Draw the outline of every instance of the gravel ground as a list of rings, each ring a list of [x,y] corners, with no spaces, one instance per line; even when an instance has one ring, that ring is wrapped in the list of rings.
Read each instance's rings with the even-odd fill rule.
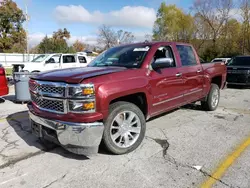
[[[13,103],[13,89],[5,102],[0,105],[0,187],[34,188],[63,187],[117,187],[121,188],[126,187],[153,187],[178,187],[182,188],[199,187],[214,171],[219,164],[244,140],[250,136],[250,89],[227,89],[222,91],[220,105],[218,109],[214,112],[207,112],[199,110],[199,106],[190,105],[166,114],[147,122],[147,128],[146,137],[140,147],[133,152],[126,155],[118,156],[111,155],[100,149],[98,155],[89,158],[72,154],[59,147],[47,148],[37,141],[35,137],[30,134],[30,130],[26,105],[18,104]],[[250,159],[250,150],[248,147],[245,152],[229,167],[222,178],[215,183],[213,187],[250,187]]]

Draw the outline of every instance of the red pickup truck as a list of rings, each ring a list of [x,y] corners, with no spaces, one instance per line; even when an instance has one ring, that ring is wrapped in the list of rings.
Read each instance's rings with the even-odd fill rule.
[[[145,135],[146,127],[146,121],[150,118],[192,102],[200,101],[203,109],[212,111],[216,109],[219,103],[220,93],[220,89],[225,88],[226,72],[226,67],[223,62],[219,63],[215,63],[201,64],[194,48],[188,44],[169,42],[152,42],[150,43],[140,43],[118,46],[105,51],[96,58],[85,68],[72,68],[41,73],[31,78],[29,84],[31,97],[32,101],[28,104],[32,130],[35,135],[45,140],[59,144],[68,150],[75,153],[81,154],[85,154],[89,152],[96,152],[101,142],[103,142],[109,152],[116,154],[122,154],[130,152],[136,149],[141,143]]]

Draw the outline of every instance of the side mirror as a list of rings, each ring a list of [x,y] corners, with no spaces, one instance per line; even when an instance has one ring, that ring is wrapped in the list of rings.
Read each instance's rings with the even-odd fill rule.
[[[47,60],[46,59],[45,64],[49,64],[50,62],[51,61]]]
[[[158,58],[160,59],[155,59],[157,60],[153,63],[152,64],[152,68],[155,70],[165,68],[173,67],[173,62],[174,62],[172,58]]]

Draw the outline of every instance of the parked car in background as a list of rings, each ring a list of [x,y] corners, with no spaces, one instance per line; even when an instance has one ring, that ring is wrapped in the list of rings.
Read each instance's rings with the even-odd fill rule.
[[[228,62],[232,59],[230,58],[216,58],[211,61],[212,62],[225,62],[223,63],[228,64]]]
[[[32,133],[43,140],[48,140],[61,145],[69,151],[79,154],[86,154],[85,152],[92,149],[97,151],[99,145],[102,140],[108,150],[115,154],[122,154],[130,152],[136,149],[141,143],[145,136],[146,126],[146,120],[192,102],[201,101],[202,109],[210,111],[216,110],[218,106],[220,98],[220,89],[224,89],[226,78],[226,67],[224,63],[211,63],[201,64],[196,52],[194,48],[188,44],[169,42],[149,42],[124,45],[111,48],[105,51],[97,57],[85,68],[80,68],[51,71],[32,76],[29,82],[32,101],[28,105],[31,122]]]
[[[32,61],[23,63],[13,64],[13,70],[14,72],[18,72],[25,71],[33,73],[34,72],[41,72],[51,70],[67,68],[80,67],[85,67],[93,60],[84,54],[42,54],[33,59]]]
[[[0,63],[0,96],[8,95],[9,91],[7,78],[6,77],[6,73],[4,68]]]
[[[250,87],[250,56],[235,56],[237,57],[233,57],[231,61],[227,64],[227,81],[229,85],[249,85]]]

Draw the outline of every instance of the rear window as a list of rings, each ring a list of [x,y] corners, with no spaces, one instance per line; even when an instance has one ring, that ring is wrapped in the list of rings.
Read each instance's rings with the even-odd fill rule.
[[[231,60],[228,64],[230,67],[230,65],[239,66],[250,66],[250,56],[248,57],[236,57]]]
[[[188,66],[197,65],[197,63],[194,52],[191,46],[179,45],[177,45],[177,49],[180,55],[182,66]]]
[[[75,56],[71,55],[65,55],[67,56],[63,56],[63,63],[76,63],[75,58]]]

